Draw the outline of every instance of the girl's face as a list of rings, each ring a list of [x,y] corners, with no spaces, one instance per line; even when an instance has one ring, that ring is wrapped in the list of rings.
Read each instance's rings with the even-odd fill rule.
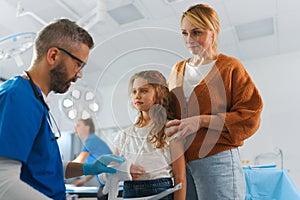
[[[195,26],[185,17],[184,17],[182,21],[181,26],[182,34],[185,45],[190,52],[194,55],[196,55],[204,51],[206,51],[209,55],[213,50],[212,46],[214,38],[214,34],[213,31],[209,30],[202,29]]]
[[[155,103],[155,89],[149,84],[148,84],[146,80],[142,78],[138,78],[134,80],[131,94],[132,100],[134,106],[137,110],[142,111],[148,112],[150,109]]]

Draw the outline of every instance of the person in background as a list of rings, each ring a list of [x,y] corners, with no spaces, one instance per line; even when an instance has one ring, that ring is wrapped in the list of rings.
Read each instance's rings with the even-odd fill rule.
[[[132,162],[130,169],[132,180],[128,180],[124,181],[123,194],[123,198],[129,198],[142,197],[154,195],[173,187],[173,177],[175,185],[182,183],[182,190],[176,191],[173,199],[173,193],[161,199],[172,199],[181,200],[185,199],[186,191],[185,162],[182,141],[175,139],[167,139],[165,124],[168,120],[173,119],[172,115],[173,114],[171,107],[170,94],[168,90],[165,77],[158,71],[152,70],[138,72],[130,78],[129,91],[131,102],[134,107],[138,112],[137,120],[133,125],[118,133],[114,141],[116,146],[115,153],[124,157],[128,160]]]
[[[220,32],[219,18],[215,10],[209,6],[204,4],[198,4],[188,8],[183,14],[181,18],[181,30],[184,44],[191,53],[191,57],[177,63],[172,68],[168,82],[169,88],[176,96],[176,119],[167,123],[166,127],[171,127],[174,129],[169,132],[169,136],[177,135],[176,137],[185,139],[185,152],[187,176],[187,199],[191,200],[202,199],[204,200],[245,199],[246,190],[245,180],[240,161],[238,147],[243,145],[244,141],[251,136],[258,130],[260,123],[260,117],[263,106],[262,99],[254,83],[240,61],[234,58],[218,52],[217,43],[217,38]]]
[[[95,175],[103,172],[114,173],[116,170],[106,166],[112,161],[117,162],[123,162],[124,158],[105,154],[92,163],[76,163],[70,162],[63,165],[60,154],[59,148],[56,140],[60,137],[60,132],[47,104],[46,105],[45,99],[51,91],[58,93],[65,93],[73,82],[82,77],[82,70],[88,59],[89,53],[94,44],[93,40],[89,33],[75,23],[67,19],[58,19],[44,27],[39,33],[35,41],[33,57],[31,65],[23,74],[15,76],[0,85],[0,188],[0,199],[15,199],[30,200],[37,199],[42,200],[47,199],[62,200],[66,199],[65,191],[64,176],[68,178],[83,175]]]
[[[93,121],[91,117],[86,119],[79,119],[76,124],[75,129],[75,133],[79,138],[82,142],[83,146],[82,150],[80,153],[73,161],[74,162],[85,163],[83,162],[91,163],[95,161],[96,159],[102,155],[108,154],[112,154],[111,150],[110,149],[105,142],[95,135],[95,126]],[[78,179],[76,179],[71,183],[77,186],[83,186],[81,185],[92,186],[99,186],[98,182],[94,176],[89,175],[87,176],[83,176]]]

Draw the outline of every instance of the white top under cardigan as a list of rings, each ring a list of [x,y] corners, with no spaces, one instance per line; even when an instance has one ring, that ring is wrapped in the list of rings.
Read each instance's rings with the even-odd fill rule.
[[[188,62],[186,63],[185,70],[183,86],[184,94],[187,101],[188,101],[189,98],[196,85],[197,85],[202,81],[212,68],[214,66],[215,62],[215,61],[212,62],[205,65],[195,66],[190,65]]]

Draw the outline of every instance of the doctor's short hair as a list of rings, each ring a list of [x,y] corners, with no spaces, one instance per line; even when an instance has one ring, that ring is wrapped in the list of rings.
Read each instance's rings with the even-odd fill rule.
[[[62,18],[63,19],[58,19],[54,21],[46,26],[39,32],[35,41],[35,46],[34,50],[35,58],[34,62],[39,62],[51,47],[58,47],[66,49],[71,51],[79,47],[80,44],[86,44],[91,50],[94,46],[94,42],[92,36],[83,28],[78,25],[74,22],[68,19]]]

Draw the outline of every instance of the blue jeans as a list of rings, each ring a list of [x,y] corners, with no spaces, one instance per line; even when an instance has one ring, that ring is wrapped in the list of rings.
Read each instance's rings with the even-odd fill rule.
[[[204,158],[192,161],[187,164],[187,200],[244,200],[246,193],[246,184],[244,174],[241,165],[238,149],[232,149]]]
[[[173,182],[171,178],[161,178],[159,179],[151,180],[131,181],[126,181],[124,182],[123,193],[123,198],[129,198],[144,197],[154,195],[173,187]],[[161,199],[164,200],[173,200],[173,194],[171,194]]]

